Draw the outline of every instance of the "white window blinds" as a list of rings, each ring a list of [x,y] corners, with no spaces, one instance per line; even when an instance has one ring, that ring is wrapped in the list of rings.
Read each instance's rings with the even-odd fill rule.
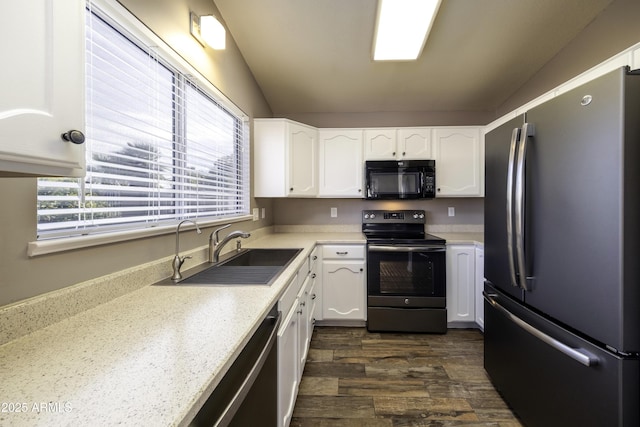
[[[170,223],[186,218],[228,218],[247,214],[249,210],[249,175],[248,126],[244,118],[233,112],[203,84],[114,24],[108,21],[95,10],[88,10],[86,36],[86,125],[87,173],[85,179],[45,178],[38,181],[38,238],[74,235],[152,226],[164,222]]]

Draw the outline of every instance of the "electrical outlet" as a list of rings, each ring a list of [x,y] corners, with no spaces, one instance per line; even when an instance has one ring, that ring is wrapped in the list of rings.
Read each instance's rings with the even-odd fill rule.
[[[330,210],[330,214],[331,218],[337,218],[338,216],[337,211],[337,207],[331,207]]]
[[[455,207],[448,207],[448,216],[450,217],[454,217],[455,215]]]
[[[264,219],[266,218],[266,208],[262,207],[264,208],[261,208],[261,218]]]
[[[257,208],[253,208],[252,212],[253,216],[253,221],[258,221],[259,219],[259,209]]]

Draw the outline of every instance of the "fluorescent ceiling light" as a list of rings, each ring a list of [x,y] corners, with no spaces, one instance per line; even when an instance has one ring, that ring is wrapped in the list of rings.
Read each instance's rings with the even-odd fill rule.
[[[373,59],[381,61],[402,61],[415,60],[419,57],[439,7],[441,0],[379,0],[374,45]]]

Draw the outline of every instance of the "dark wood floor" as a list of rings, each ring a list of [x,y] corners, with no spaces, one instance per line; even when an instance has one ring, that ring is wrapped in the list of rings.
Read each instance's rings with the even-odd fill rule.
[[[297,427],[315,427],[484,426],[517,427],[521,425],[492,386],[483,368],[483,336],[478,330],[449,330],[445,335],[417,334],[370,333],[364,328],[317,327],[314,332],[291,424]]]

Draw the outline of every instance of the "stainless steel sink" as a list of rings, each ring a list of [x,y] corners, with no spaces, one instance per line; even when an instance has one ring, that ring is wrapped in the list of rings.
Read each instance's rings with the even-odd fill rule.
[[[184,285],[270,285],[277,277],[303,249],[297,248],[276,248],[274,249],[246,249],[228,254],[219,262],[213,265],[208,264],[194,268],[183,273],[186,278],[172,284]]]

